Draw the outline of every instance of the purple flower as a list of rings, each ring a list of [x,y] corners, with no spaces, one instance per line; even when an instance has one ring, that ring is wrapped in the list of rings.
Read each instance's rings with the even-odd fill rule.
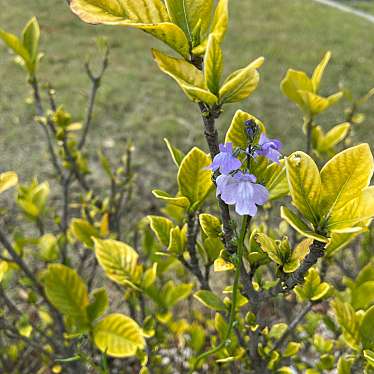
[[[209,168],[215,172],[218,168],[221,174],[227,175],[231,172],[240,168],[241,164],[240,160],[233,156],[233,147],[231,142],[219,145],[220,152],[214,158],[213,162]]]
[[[259,142],[260,149],[256,150],[254,154],[255,158],[257,156],[263,156],[269,159],[274,162],[279,163],[279,160],[281,156],[280,150],[282,149],[282,144],[279,140],[275,139],[271,139],[267,138],[265,134],[263,132],[260,137]]]
[[[233,176],[229,175],[221,175],[216,179],[217,187],[217,196],[221,195],[221,198],[226,204],[235,205],[235,211],[240,215],[246,215],[255,216],[257,212],[257,205],[261,205],[265,204],[269,197],[269,192],[264,186],[255,183],[257,178],[253,175],[248,173],[244,174],[240,171]]]

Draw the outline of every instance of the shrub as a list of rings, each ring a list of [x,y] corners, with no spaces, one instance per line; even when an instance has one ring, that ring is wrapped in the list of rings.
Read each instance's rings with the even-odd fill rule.
[[[241,102],[253,94],[260,80],[261,57],[223,79],[223,54],[221,47],[228,25],[228,0],[201,1],[119,0],[70,0],[70,7],[84,22],[139,28],[164,42],[180,56],[175,58],[156,49],[151,52],[160,70],[172,78],[200,111],[209,153],[194,146],[185,153],[166,140],[166,145],[176,169],[177,191],[151,191],[164,207],[136,223],[134,218],[142,208],[129,204],[137,183],[131,161],[132,147],[129,143],[124,158],[115,163],[101,151],[98,156],[109,185],[106,189],[95,181],[85,147],[92,121],[95,99],[109,61],[109,47],[101,42],[102,64],[97,75],[86,64],[86,71],[92,84],[85,123],[76,123],[62,106],[57,105],[53,88],[47,86],[48,110],[37,79],[40,59],[38,21],[33,17],[19,38],[0,29],[0,37],[15,53],[27,72],[34,97],[35,120],[43,131],[55,177],[52,184],[35,179],[28,184],[20,184],[14,171],[0,175],[0,192],[17,186],[16,202],[18,207],[14,223],[0,230],[0,241],[3,247],[0,264],[1,330],[1,367],[4,372],[127,372],[185,372],[324,373],[336,370],[340,373],[372,372],[374,364],[374,274],[371,220],[374,216],[374,188],[370,184],[374,168],[373,157],[368,143],[351,146],[354,127],[364,120],[358,109],[374,94],[372,89],[364,98],[352,99],[343,121],[326,132],[315,119],[349,93],[341,91],[325,97],[321,92],[321,82],[331,54],[327,53],[309,78],[305,72],[290,69],[281,83],[281,90],[303,113],[307,152],[297,151],[283,158],[281,141],[270,137],[271,129],[251,114],[238,110],[226,132],[224,143],[220,144],[216,123],[227,104]],[[131,224],[123,225],[123,213]]]

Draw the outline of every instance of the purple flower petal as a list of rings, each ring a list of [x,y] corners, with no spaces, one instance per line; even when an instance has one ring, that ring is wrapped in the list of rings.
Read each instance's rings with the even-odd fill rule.
[[[221,196],[222,200],[227,204],[231,205],[235,205],[236,212],[240,215],[249,215],[254,216],[257,212],[257,205],[262,205],[269,199],[269,194],[266,188],[260,184],[256,184],[256,178],[254,175],[247,173],[244,174],[240,171],[233,176],[229,175],[221,175],[216,179],[217,187],[217,196]]]
[[[282,144],[279,140],[275,139],[271,139],[267,138],[265,134],[263,132],[260,137],[259,142],[260,149],[256,150],[254,154],[255,157],[259,156],[263,156],[269,159],[274,162],[279,163],[279,160],[281,156],[280,152],[282,148]]]
[[[263,205],[264,204],[268,201],[269,197],[269,193],[267,189],[263,186],[259,184],[255,184],[253,185],[254,193],[254,202],[259,205]]]
[[[220,153],[215,156],[212,163],[209,168],[214,171],[219,170],[221,174],[227,175],[233,171],[238,170],[241,166],[241,161],[234,157],[232,153],[233,149],[232,143],[228,143],[219,145]]]

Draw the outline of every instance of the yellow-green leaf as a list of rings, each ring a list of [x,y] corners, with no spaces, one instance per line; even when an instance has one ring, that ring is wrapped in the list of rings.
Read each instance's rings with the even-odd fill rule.
[[[336,103],[343,97],[343,93],[341,92],[332,95],[326,98],[318,95],[312,92],[300,90],[298,92],[304,103],[304,106],[312,116],[316,115],[326,110],[330,107]]]
[[[171,229],[170,234],[170,240],[168,248],[168,252],[178,256],[183,254],[183,253],[185,249],[187,238],[187,227],[186,225],[181,229],[178,227]]]
[[[168,139],[164,138],[164,140],[169,151],[176,166],[179,168],[180,165],[185,155],[184,154],[182,151],[172,145]]]
[[[1,193],[15,186],[18,182],[18,178],[16,173],[14,172],[5,172],[0,174],[0,193]]]
[[[191,100],[195,102],[202,102],[207,104],[210,105],[216,104],[218,100],[218,97],[210,92],[210,91],[204,88],[197,87],[182,83],[180,86]]]
[[[223,40],[227,30],[228,26],[229,15],[228,8],[228,0],[219,0],[219,1],[215,10],[211,28],[210,29],[210,33],[214,33],[217,40],[220,45]],[[195,47],[192,51],[194,55],[203,55],[205,52],[208,43],[208,39],[205,39],[199,46]]]
[[[258,119],[250,114],[245,112],[239,109],[235,114],[233,118],[230,126],[226,134],[225,143],[232,142],[234,147],[239,147],[246,150],[248,140],[245,127],[245,122],[249,120],[253,120],[260,128],[263,132],[265,128],[262,122]]]
[[[86,308],[88,317],[91,322],[97,319],[102,316],[105,312],[109,305],[109,301],[107,293],[105,289],[106,288],[100,288],[92,291],[92,293],[90,296],[91,300],[89,304]]]
[[[366,227],[374,216],[374,187],[372,186],[361,191],[360,195],[350,201],[338,210],[333,210],[327,224],[327,230],[335,232],[354,232],[361,231],[363,227]]]
[[[313,129],[313,135],[315,138],[315,143],[314,147],[315,147],[317,151],[322,153],[332,151],[336,145],[346,138],[351,128],[351,124],[347,122],[334,126],[327,134],[324,134],[322,129],[319,125]]]
[[[144,0],[140,2],[136,0],[118,0],[114,2],[111,0],[71,0],[70,7],[74,13],[84,21],[88,23],[127,26],[141,29],[161,40],[186,58],[189,56],[189,44],[186,36],[182,29],[175,24],[171,23],[165,6],[161,0]]]
[[[281,83],[281,89],[284,94],[292,101],[298,105],[302,109],[306,108],[305,107],[304,101],[300,94],[300,90],[303,91],[307,91],[311,92],[313,90],[313,86],[311,81],[305,73],[301,71],[296,71],[292,69],[289,69],[285,77]]]
[[[211,32],[213,32],[217,38],[218,42],[220,43],[222,42],[227,31],[229,18],[228,0],[219,0],[214,14],[212,25]]]
[[[283,356],[285,357],[289,357],[293,356],[299,351],[301,347],[301,343],[293,342],[289,342],[284,352],[283,351]],[[293,373],[293,371],[290,372]]]
[[[143,336],[142,331],[138,324],[131,318],[121,314],[111,314],[107,316],[94,327],[93,334],[94,341],[99,350],[112,357],[117,357],[121,358],[133,356],[135,355],[138,349],[144,349],[146,343]]]
[[[163,72],[173,78],[178,84],[189,98],[194,101],[202,101],[212,105],[218,100],[216,96],[208,91],[204,79],[203,73],[190,63],[184,60],[171,57],[157,50],[153,50],[153,56],[159,67]]]
[[[42,274],[42,282],[44,286],[46,294],[50,302],[64,315],[78,321],[85,321],[87,316],[86,312],[86,308],[89,303],[87,288],[83,281],[79,276],[75,270],[61,264],[50,264],[47,269]]]
[[[75,238],[89,248],[92,248],[94,245],[93,238],[95,237],[99,237],[100,235],[98,229],[96,229],[93,225],[86,221],[87,220],[81,219],[76,218],[71,221],[71,227],[70,225],[71,232]]]
[[[134,0],[118,0],[114,1],[110,0],[71,0],[69,5],[72,11],[85,22],[90,23],[97,24],[101,23],[106,24],[115,24],[121,22],[137,22],[147,24],[159,23],[164,22],[168,22],[169,18],[166,9],[161,0],[144,0],[140,1]]]
[[[357,310],[358,309],[362,309],[364,310],[374,304],[374,297],[373,299],[374,291],[374,280],[370,280],[372,281],[363,282],[360,286],[354,288],[351,292],[352,297],[351,298],[351,303],[353,307]]]
[[[222,226],[220,220],[216,217],[210,214],[204,213],[199,215],[199,221],[202,229],[205,234],[209,237],[217,238],[218,237],[222,234]]]
[[[199,291],[198,291],[193,295],[195,299],[196,299],[208,308],[217,311],[221,311],[223,312],[227,310],[226,306],[223,302],[217,295],[210,291],[205,290],[201,290]]]
[[[318,66],[315,69],[313,73],[311,81],[312,81],[313,87],[314,92],[318,92],[319,86],[320,88],[320,83],[327,65],[329,62],[331,58],[331,53],[329,50],[324,56],[322,60]]]
[[[373,306],[367,310],[364,315],[360,325],[359,330],[360,335],[364,349],[367,349],[374,350],[374,333],[373,335],[374,327],[374,306]]]
[[[43,261],[50,262],[54,261],[53,262],[58,260],[60,255],[59,250],[58,240],[56,236],[52,234],[48,233],[40,237],[39,240],[38,244],[39,246],[39,250],[38,254]]]
[[[191,42],[193,39],[193,31],[201,19],[201,26],[200,24],[201,33],[203,34],[207,31],[211,18],[212,8],[213,4],[213,0],[166,0],[166,6],[170,17],[172,21],[178,25],[185,33],[188,37]]]
[[[306,218],[315,225],[317,225],[319,221],[319,201],[321,189],[321,180],[318,168],[313,159],[303,152],[298,151],[286,158],[286,168],[289,187],[292,199],[292,203],[302,214]]]
[[[374,352],[371,350],[366,349],[364,350],[363,351],[363,355],[365,358],[368,364],[372,367],[374,367]],[[339,372],[338,374],[343,374],[341,373]],[[351,374],[351,372],[348,373]],[[342,373],[344,374],[346,373]]]
[[[302,240],[300,243],[299,242],[295,248],[292,253],[292,259],[297,260],[301,260],[305,258],[305,256],[309,253],[309,249],[312,243],[313,243],[313,239],[312,238],[309,238]]]
[[[171,230],[174,226],[172,222],[168,219],[164,217],[158,216],[149,216],[147,217],[150,223],[150,226],[152,230],[155,234],[160,243],[167,247],[169,246],[170,236],[170,232]]]
[[[214,262],[214,271],[216,272],[220,272],[227,271],[235,269],[235,265],[226,261],[221,257],[218,257]]]
[[[152,193],[155,197],[166,202],[167,203],[183,208],[188,208],[190,204],[188,199],[186,197],[182,196],[178,196],[174,197],[163,191],[159,190],[153,190]]]
[[[5,275],[9,268],[8,263],[5,261],[0,261],[0,284],[4,278],[4,274]]]
[[[283,261],[277,242],[264,233],[257,233],[255,237],[256,242],[260,245],[261,249],[268,255],[271,260],[280,265],[283,265]]]
[[[254,91],[257,87],[260,78],[257,69],[264,63],[264,58],[260,57],[254,61],[249,64],[248,66],[233,73],[226,79],[219,91],[219,97],[220,103],[231,103],[241,101],[249,97]]]
[[[283,219],[289,224],[298,232],[302,235],[306,236],[306,237],[318,240],[318,241],[328,243],[329,239],[312,231],[310,227],[304,222],[295,214],[287,208],[283,206],[281,208],[281,218]]]
[[[326,247],[326,256],[331,257],[335,254],[340,250],[344,248],[356,237],[364,231],[365,230],[363,230],[359,232],[349,233],[338,233],[332,232],[330,241]]]
[[[342,208],[345,204],[359,196],[362,190],[368,186],[374,170],[374,164],[373,157],[368,144],[362,144],[348,149],[338,154],[334,157],[325,165],[321,171],[321,176],[322,186],[320,205],[319,211],[328,218],[333,212]]]
[[[125,243],[113,240],[101,240],[96,238],[94,239],[95,247],[95,251],[98,262],[105,272],[108,278],[121,285],[125,284],[129,281],[136,275],[138,256],[137,252],[131,247]]]
[[[192,205],[195,204],[200,204],[207,196],[213,185],[211,178],[212,172],[206,168],[210,165],[211,161],[210,157],[195,146],[186,156],[181,163],[177,178],[178,180],[179,189],[182,195],[187,197]]]
[[[221,48],[217,39],[214,34],[210,34],[209,38],[206,52],[204,60],[204,73],[206,85],[213,94],[217,95],[219,94],[220,84],[223,68],[223,56]]]
[[[22,58],[30,70],[31,59],[29,54],[27,50],[24,46],[20,39],[17,36],[10,33],[5,32],[4,30],[0,29],[0,37],[9,48],[13,50],[16,54]]]
[[[152,49],[153,56],[159,67],[163,72],[171,77],[176,80],[178,84],[182,84],[182,83],[202,88],[205,87],[203,73],[193,65],[186,61],[169,56],[155,49]]]
[[[23,44],[26,49],[27,50],[32,62],[35,63],[37,59],[38,55],[38,51],[40,35],[40,29],[36,17],[33,17],[28,23],[24,29],[22,34],[23,40]]]

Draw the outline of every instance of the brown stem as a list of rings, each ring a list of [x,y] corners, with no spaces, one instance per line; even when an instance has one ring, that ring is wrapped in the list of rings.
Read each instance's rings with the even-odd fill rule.
[[[310,268],[314,266],[318,261],[318,259],[323,257],[325,253],[325,249],[326,243],[321,242],[314,240],[311,246],[308,254],[303,261],[297,270],[289,275],[283,282],[281,282],[275,287],[270,290],[267,296],[274,296],[280,293],[286,293],[292,290],[295,286],[304,282],[304,277]]]

